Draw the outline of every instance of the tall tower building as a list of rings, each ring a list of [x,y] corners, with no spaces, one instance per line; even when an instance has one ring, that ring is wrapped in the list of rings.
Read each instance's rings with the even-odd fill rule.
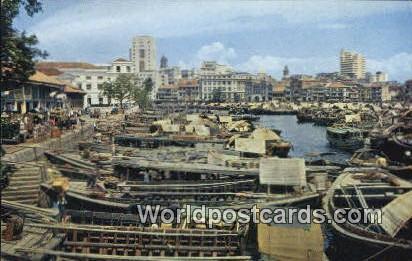
[[[289,77],[289,70],[287,65],[286,65],[283,70],[283,78],[285,78],[285,79]]]
[[[161,69],[169,67],[168,66],[168,59],[163,55],[161,58],[160,63],[160,67]]]
[[[359,79],[364,79],[365,77],[365,59],[363,55],[358,53],[353,52],[342,49],[340,53],[340,74],[348,76],[352,78]]]
[[[150,36],[137,36],[133,38],[131,53],[131,60],[134,64],[136,72],[155,71],[157,69],[156,64],[156,50],[155,39]]]

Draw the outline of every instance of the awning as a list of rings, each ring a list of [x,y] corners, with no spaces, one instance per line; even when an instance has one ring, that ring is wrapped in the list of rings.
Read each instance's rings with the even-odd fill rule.
[[[402,228],[412,217],[412,191],[399,196],[384,207],[382,209],[382,221],[381,226],[390,236],[395,237]]]

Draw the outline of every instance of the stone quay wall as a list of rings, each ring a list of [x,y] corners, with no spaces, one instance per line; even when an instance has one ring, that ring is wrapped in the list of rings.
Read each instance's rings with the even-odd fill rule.
[[[26,147],[20,150],[13,153],[7,154],[3,156],[3,160],[7,161],[16,162],[20,162],[31,161],[39,159],[44,156],[44,152],[49,150],[70,149],[75,149],[80,141],[91,138],[93,134],[93,125],[85,125],[78,129],[73,130],[69,132],[63,134],[58,138],[50,138],[43,142],[38,143],[34,144],[23,144],[18,146]]]

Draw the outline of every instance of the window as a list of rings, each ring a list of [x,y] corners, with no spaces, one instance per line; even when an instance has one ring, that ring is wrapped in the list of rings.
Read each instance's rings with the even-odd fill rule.
[[[98,80],[102,80],[103,78],[103,76],[98,76],[98,78],[97,76]]]
[[[103,85],[101,84],[97,84],[97,88],[100,89],[101,89]]]
[[[139,66],[140,71],[144,71],[145,69],[145,65],[144,61],[140,61]]]
[[[121,71],[121,67],[120,66],[116,66],[116,72],[120,72]]]
[[[131,70],[130,66],[125,67],[127,68],[127,72],[131,72]]]
[[[92,86],[91,84],[87,84],[86,87],[87,90],[91,90]]]
[[[144,58],[145,56],[145,50],[144,49],[140,49],[139,52],[139,56],[140,58]]]
[[[82,89],[80,88],[82,88],[82,84],[80,83],[77,84],[78,88]]]
[[[86,80],[91,80],[91,76],[86,76]]]
[[[100,105],[103,104],[103,98],[101,97],[99,97],[99,103]]]
[[[90,105],[91,103],[91,97],[88,97],[87,100],[87,104]]]

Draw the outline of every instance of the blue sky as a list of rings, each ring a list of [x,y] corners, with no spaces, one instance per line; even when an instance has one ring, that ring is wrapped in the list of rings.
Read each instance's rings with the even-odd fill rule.
[[[256,72],[264,71],[279,79],[283,65],[288,65],[292,73],[312,73],[338,71],[338,56],[341,48],[358,51],[367,57],[367,70],[372,71],[382,70],[389,73],[389,79],[402,81],[412,78],[412,2],[372,1],[359,2],[351,1],[241,1],[174,1],[102,0],[98,1],[86,0],[44,0],[43,11],[31,18],[22,13],[14,22],[17,28],[37,35],[40,42],[39,46],[49,52],[48,60],[82,61],[96,63],[108,63],[118,57],[128,57],[128,50],[133,36],[141,34],[153,35],[157,41],[158,59],[163,54],[168,57],[169,63],[189,68],[197,65],[203,60],[213,59],[231,65],[238,70]]]

